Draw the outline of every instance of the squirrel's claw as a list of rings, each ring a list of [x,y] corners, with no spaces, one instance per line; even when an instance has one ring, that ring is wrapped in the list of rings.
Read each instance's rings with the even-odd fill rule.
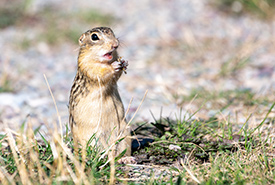
[[[111,64],[115,70],[117,72],[121,70],[123,70],[125,74],[127,74],[126,69],[127,71],[127,66],[129,65],[127,60],[122,59],[122,57],[119,57],[118,61],[115,61]]]

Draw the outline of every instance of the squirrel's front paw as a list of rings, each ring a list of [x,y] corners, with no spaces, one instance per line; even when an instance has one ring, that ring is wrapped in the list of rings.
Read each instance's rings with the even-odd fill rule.
[[[115,61],[111,64],[115,70],[115,72],[118,72],[122,70],[126,73],[124,74],[128,73],[126,72],[128,64],[128,61],[125,60],[120,57],[118,60],[119,61]]]

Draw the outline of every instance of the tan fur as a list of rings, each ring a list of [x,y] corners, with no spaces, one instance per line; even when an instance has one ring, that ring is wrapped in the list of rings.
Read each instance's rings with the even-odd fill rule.
[[[93,134],[95,133],[97,138],[99,138],[99,144],[105,147],[116,142],[120,135],[124,137],[130,135],[129,129],[126,127],[126,123],[123,119],[125,115],[123,105],[117,89],[117,81],[120,77],[122,73],[122,70],[116,71],[112,65],[113,62],[118,60],[118,55],[115,46],[118,46],[118,41],[115,37],[111,29],[103,27],[95,28],[84,33],[79,39],[80,48],[79,52],[77,73],[71,90],[69,107],[71,128],[74,140],[75,140],[84,146]],[[131,139],[125,139],[116,146],[116,155],[120,153],[127,148],[126,156],[131,154]],[[113,60],[106,60],[103,55],[109,52],[112,51]],[[90,38],[92,34],[97,34],[99,40],[94,41]]]

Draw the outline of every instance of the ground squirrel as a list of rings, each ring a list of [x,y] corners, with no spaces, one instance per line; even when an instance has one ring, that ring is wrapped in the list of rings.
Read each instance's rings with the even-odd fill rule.
[[[129,63],[118,56],[117,49],[119,45],[119,42],[110,28],[104,27],[96,27],[82,34],[79,40],[80,49],[79,50],[77,72],[70,93],[69,110],[70,116],[69,120],[74,140],[75,140],[84,146],[94,133],[99,140],[99,144],[103,145],[104,147],[109,146],[116,142],[119,136],[124,137],[130,135],[129,129],[125,127],[127,125],[124,119],[124,107],[117,89],[117,82],[123,71],[125,71]],[[130,156],[131,152],[131,141],[128,136],[115,147],[116,155],[117,155],[127,148],[126,156]]]

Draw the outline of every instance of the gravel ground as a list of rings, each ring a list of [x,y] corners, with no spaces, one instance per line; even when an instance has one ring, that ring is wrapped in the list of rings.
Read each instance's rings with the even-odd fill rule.
[[[53,5],[69,12],[79,9],[85,9],[93,8],[103,13],[107,13],[114,16],[117,21],[110,25],[121,41],[120,55],[129,61],[128,73],[119,80],[120,93],[126,108],[133,96],[129,117],[133,116],[147,89],[148,93],[134,121],[152,121],[151,111],[157,118],[163,108],[162,116],[172,116],[180,110],[174,95],[189,95],[192,89],[201,87],[211,90],[250,89],[262,96],[274,97],[275,77],[275,20],[264,21],[249,15],[241,16],[237,18],[225,14],[210,6],[208,1],[196,0],[184,1],[180,0],[168,1],[164,0],[114,1],[102,1],[98,0],[90,1],[51,1],[33,0],[29,11],[35,12],[47,5]],[[67,108],[69,93],[76,70],[76,63],[78,52],[78,46],[67,41],[57,46],[52,46],[40,41],[25,50],[19,49],[17,44],[20,39],[33,38],[39,28],[24,26],[11,26],[0,30],[0,70],[2,79],[6,76],[11,79],[14,92],[0,93],[0,119],[1,125],[0,130],[4,129],[6,125],[13,129],[17,129],[28,118],[35,128],[41,126],[45,129],[45,124],[51,127],[57,120],[56,111],[46,83],[43,74],[46,75],[55,98],[61,119],[64,125],[68,123],[68,112]],[[232,75],[221,77],[220,75],[223,64],[230,60],[245,59],[249,59],[245,66]],[[185,105],[179,105],[183,106],[183,111],[187,111]],[[248,115],[243,114],[243,120]],[[90,28],[83,28],[83,32]]]

